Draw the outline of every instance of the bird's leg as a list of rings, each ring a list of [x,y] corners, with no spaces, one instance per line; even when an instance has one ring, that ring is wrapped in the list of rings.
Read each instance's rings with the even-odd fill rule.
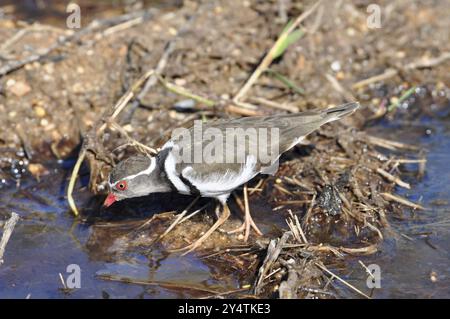
[[[239,232],[245,231],[244,236],[244,241],[247,242],[250,232],[250,228],[253,228],[258,235],[263,235],[253,220],[250,213],[248,198],[247,185],[246,183],[244,186],[244,208],[245,214],[244,221],[241,226],[233,230],[228,232],[228,234],[231,234]]]
[[[184,255],[196,249],[217,229],[228,219],[230,215],[230,211],[228,206],[225,202],[223,205],[223,209],[222,213],[219,217],[218,219],[208,231],[193,243],[187,246],[180,249],[172,250],[170,250],[174,252],[181,251],[186,251],[186,252],[182,254]]]

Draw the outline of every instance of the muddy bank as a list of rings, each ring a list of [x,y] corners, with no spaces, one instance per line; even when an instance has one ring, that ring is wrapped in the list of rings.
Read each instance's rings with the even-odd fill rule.
[[[22,258],[33,262],[33,256],[47,255],[42,282],[32,284],[34,296],[61,297],[55,277],[68,264],[76,262],[90,274],[85,289],[70,292],[68,296],[81,297],[194,297],[214,295],[280,297],[345,297],[362,295],[351,289],[343,289],[342,283],[328,284],[329,268],[336,273],[361,255],[379,256],[392,221],[415,216],[424,204],[420,196],[412,196],[416,184],[426,175],[426,153],[422,145],[395,132],[386,135],[374,128],[388,126],[392,123],[413,122],[424,117],[443,118],[448,107],[449,22],[445,15],[448,4],[440,0],[433,6],[414,1],[382,2],[382,25],[378,30],[367,27],[367,3],[333,2],[331,8],[320,7],[302,24],[305,35],[287,49],[253,85],[244,101],[253,107],[232,104],[232,100],[269,50],[288,21],[306,11],[314,2],[273,3],[216,1],[198,4],[186,1],[180,8],[132,10],[121,18],[112,18],[88,25],[78,33],[48,25],[29,25],[13,20],[1,20],[0,38],[9,45],[2,47],[0,110],[2,166],[2,217],[6,220],[14,209],[24,220],[15,231],[19,238],[9,244],[10,267],[0,268],[9,285],[2,290],[6,296],[26,296],[26,285],[13,289],[19,279],[32,277]],[[257,237],[252,234],[248,243],[243,243],[242,234],[229,235],[217,231],[198,254],[186,257],[166,252],[193,241],[213,223],[215,204],[203,199],[188,212],[201,211],[168,234],[164,239],[154,242],[193,199],[175,194],[156,195],[119,204],[108,211],[100,210],[101,187],[111,166],[120,159],[140,150],[129,143],[131,138],[153,148],[161,147],[174,127],[187,126],[195,120],[291,112],[336,105],[348,100],[359,100],[364,107],[348,121],[327,126],[310,137],[308,143],[285,155],[276,177],[256,178],[249,186],[251,212],[265,236]],[[180,104],[186,97],[157,84],[129,105],[117,120],[123,129],[109,127],[82,169],[74,195],[82,216],[73,219],[65,197],[67,182],[83,136],[142,74],[161,65],[162,57],[166,59],[161,72],[166,81],[215,103],[211,106],[198,100]],[[233,217],[224,227],[226,231],[238,227],[243,203],[242,190],[238,190],[232,204]],[[30,247],[28,254],[13,254],[23,246]],[[365,279],[356,284],[370,294],[364,286]],[[37,54],[42,56],[30,63],[26,61]],[[50,281],[54,287],[47,291],[44,287]],[[63,254],[57,261],[54,250]],[[356,262],[352,267],[365,270]],[[17,61],[25,63],[13,69]]]

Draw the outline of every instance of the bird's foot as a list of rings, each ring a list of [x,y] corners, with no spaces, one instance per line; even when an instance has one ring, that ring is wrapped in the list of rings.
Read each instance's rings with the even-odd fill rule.
[[[258,236],[262,236],[263,234],[253,220],[253,219],[250,214],[246,214],[244,221],[241,226],[233,230],[227,232],[228,234],[232,234],[241,232],[245,232],[244,235],[244,241],[247,242],[250,234],[250,230],[251,228],[255,231]]]

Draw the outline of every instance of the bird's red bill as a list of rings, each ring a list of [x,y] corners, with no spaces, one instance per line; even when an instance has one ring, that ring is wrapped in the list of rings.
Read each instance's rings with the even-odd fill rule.
[[[115,195],[111,193],[109,193],[104,202],[103,206],[108,207],[112,205],[113,203],[117,201],[117,199]]]

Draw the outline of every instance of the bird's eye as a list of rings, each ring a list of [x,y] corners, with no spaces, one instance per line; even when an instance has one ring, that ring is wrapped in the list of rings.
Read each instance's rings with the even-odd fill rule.
[[[117,183],[116,188],[118,190],[123,191],[127,189],[127,182],[125,181],[119,181],[121,182]]]

